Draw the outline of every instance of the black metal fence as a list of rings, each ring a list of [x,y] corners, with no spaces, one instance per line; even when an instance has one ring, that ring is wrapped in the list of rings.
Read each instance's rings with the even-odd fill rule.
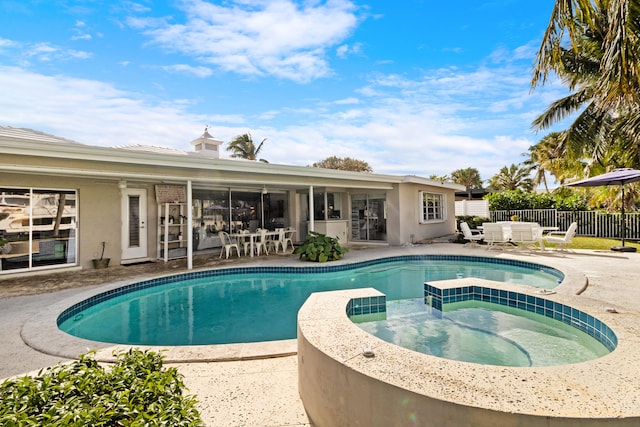
[[[578,226],[576,235],[619,239],[621,236],[622,219],[620,213],[609,213],[593,211],[558,211],[554,209],[533,209],[527,210],[490,211],[490,217],[491,221],[509,221],[513,215],[517,215],[519,221],[536,222],[543,226],[558,227],[559,230],[566,230],[573,221],[577,222]],[[629,240],[640,240],[640,213],[626,213],[626,238]]]

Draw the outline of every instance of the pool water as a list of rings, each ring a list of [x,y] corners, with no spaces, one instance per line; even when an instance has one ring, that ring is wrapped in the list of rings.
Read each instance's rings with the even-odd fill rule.
[[[116,295],[97,298],[102,302],[82,305],[89,307],[59,320],[59,328],[72,335],[100,342],[145,345],[195,345],[240,343],[292,339],[296,338],[296,320],[298,310],[311,293],[332,290],[372,287],[387,295],[387,301],[423,297],[425,281],[470,277],[520,284],[532,285],[547,289],[555,287],[559,282],[559,272],[530,263],[528,267],[484,261],[478,257],[478,261],[442,260],[427,259],[382,261],[356,268],[324,272],[301,272],[304,268],[271,268],[249,274],[228,274],[174,281]]]
[[[582,362],[600,357],[610,352],[601,342],[572,326],[545,316],[507,306],[479,301],[469,301],[447,304],[444,313],[425,304],[423,298],[387,301],[386,320],[358,323],[359,327],[385,341],[422,353],[454,360],[483,364],[524,367],[533,366],[550,366]]]

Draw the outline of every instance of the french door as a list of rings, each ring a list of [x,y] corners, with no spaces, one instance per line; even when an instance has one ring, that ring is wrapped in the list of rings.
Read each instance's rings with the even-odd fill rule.
[[[122,260],[125,261],[135,259],[148,257],[147,238],[147,194],[146,189],[139,189],[128,188],[123,189],[122,202]]]

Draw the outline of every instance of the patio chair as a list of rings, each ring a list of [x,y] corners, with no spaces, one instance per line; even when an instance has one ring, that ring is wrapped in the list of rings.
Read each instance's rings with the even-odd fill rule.
[[[273,250],[276,253],[278,253],[278,249],[282,246],[282,242],[284,238],[284,228],[277,228],[274,230],[275,234],[270,235],[270,238],[268,238],[267,243],[268,248]]]
[[[268,243],[266,234],[268,230],[266,229],[256,229],[255,247],[256,253],[259,256],[263,250],[266,255],[268,255]]]
[[[250,233],[248,230],[244,230],[239,234],[242,234],[242,236],[238,237],[238,241],[239,245],[242,245],[243,249],[243,253],[246,257],[246,255],[250,255],[251,247],[252,247],[251,242],[252,236],[251,238]]]
[[[487,251],[497,247],[497,244],[503,245],[511,243],[509,234],[508,229],[508,225],[495,223],[483,223],[483,228],[484,240],[487,244]]]
[[[226,259],[230,258],[229,257],[231,251],[232,254],[232,250],[235,249],[238,257],[240,257],[239,247],[237,242],[232,241],[228,233],[219,230],[218,234],[222,245],[219,258],[222,258],[223,252],[226,253]]]
[[[473,247],[477,246],[477,242],[484,240],[484,235],[478,230],[471,230],[469,226],[466,222],[460,222],[460,228],[463,234],[464,239],[469,241],[470,246]]]
[[[565,232],[559,231],[552,231],[547,234],[543,238],[546,243],[552,243],[558,245],[557,249],[562,250],[567,250],[567,245],[571,243],[573,238],[576,234],[577,230],[577,222],[572,222],[569,227]]]
[[[284,229],[284,233],[283,238],[281,241],[281,246],[283,250],[283,252],[286,252],[288,245],[290,245],[293,251],[293,249],[295,249],[292,239],[293,239],[293,234],[294,234],[296,230],[292,227],[288,227]]]
[[[519,223],[515,222],[510,224],[511,240],[513,243],[520,244],[519,248],[524,249],[536,249],[535,244],[539,243],[541,248],[544,249],[541,238],[540,229],[539,224],[523,222]]]

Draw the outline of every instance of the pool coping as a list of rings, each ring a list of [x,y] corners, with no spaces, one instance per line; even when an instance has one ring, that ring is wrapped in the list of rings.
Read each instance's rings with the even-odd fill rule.
[[[24,324],[20,335],[27,345],[40,352],[69,359],[74,359],[90,350],[96,352],[96,360],[104,362],[112,362],[116,360],[114,353],[128,350],[132,347],[162,352],[166,362],[175,363],[207,362],[247,360],[295,355],[297,351],[296,339],[250,343],[182,346],[160,346],[126,345],[99,342],[76,337],[61,331],[57,326],[57,320],[60,314],[72,306],[99,294],[148,280],[162,279],[184,274],[195,275],[212,270],[220,271],[237,269],[238,267],[212,268],[195,269],[187,272],[154,275],[144,280],[139,279],[114,282],[81,292],[47,307]],[[583,274],[566,266],[553,265],[552,259],[526,261],[515,258],[504,259],[497,255],[487,253],[474,255],[443,252],[444,253],[410,254],[395,256],[381,256],[364,261],[346,258],[326,265],[310,268],[341,268],[355,264],[359,265],[369,263],[378,259],[420,256],[435,257],[475,257],[495,259],[499,263],[530,263],[544,265],[560,271],[565,275],[564,280],[553,291],[579,295],[589,284]],[[282,263],[277,266],[301,268],[301,263],[296,260]],[[250,268],[262,268],[258,265]]]
[[[640,390],[633,379],[637,374],[637,358],[640,338],[633,314],[609,312],[600,301],[561,292],[546,294],[544,298],[579,309],[596,317],[612,328],[618,338],[618,346],[609,354],[586,362],[544,367],[511,367],[483,365],[445,359],[409,350],[386,342],[364,331],[347,317],[347,307],[352,298],[364,298],[381,295],[375,288],[314,293],[301,308],[298,319],[298,351],[300,393],[309,415],[330,424],[337,419],[349,420],[352,414],[368,414],[378,422],[392,415],[399,418],[406,409],[390,402],[393,395],[404,396],[417,416],[439,425],[468,425],[470,418],[473,425],[505,425],[506,420],[521,415],[523,423],[510,425],[596,425],[606,419],[608,425],[637,425],[640,421]],[[467,278],[435,282],[444,286],[481,286],[536,295],[536,288]],[[375,356],[366,357],[363,348],[370,348]],[[327,373],[319,377],[314,374],[320,371]],[[386,400],[377,401],[377,396],[385,396]],[[444,405],[448,407],[446,414],[441,413]],[[349,403],[341,408],[344,400]]]

